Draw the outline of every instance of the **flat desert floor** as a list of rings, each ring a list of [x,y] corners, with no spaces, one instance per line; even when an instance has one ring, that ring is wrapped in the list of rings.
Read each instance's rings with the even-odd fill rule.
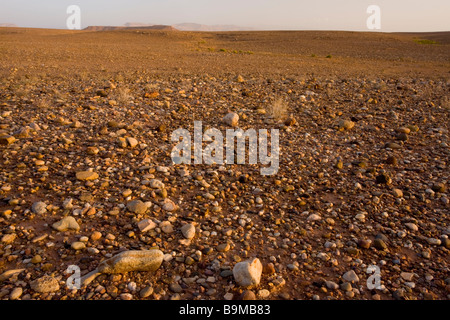
[[[142,30],[78,31],[12,28],[0,28],[0,299],[121,299],[184,300],[373,299],[445,300],[450,298],[449,257],[450,244],[449,191],[450,32],[417,34],[308,31],[247,32],[191,32]],[[194,121],[202,121],[203,131],[213,127],[224,133],[230,128],[279,130],[279,169],[275,175],[261,176],[262,163],[173,164],[171,133],[181,127],[194,134]],[[240,120],[232,124],[222,121],[228,113],[236,113]],[[66,284],[75,282],[78,269],[81,277],[79,290]]]

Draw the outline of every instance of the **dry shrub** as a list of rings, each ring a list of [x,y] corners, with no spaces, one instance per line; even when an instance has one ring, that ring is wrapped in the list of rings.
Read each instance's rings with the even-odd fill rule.
[[[131,94],[130,93],[130,89],[126,88],[118,88],[117,90],[116,97],[116,101],[121,104],[126,104],[133,98]]]
[[[269,106],[268,110],[268,114],[276,120],[285,120],[288,115],[288,106],[287,102],[282,99],[284,98],[279,97],[274,100],[274,102]]]

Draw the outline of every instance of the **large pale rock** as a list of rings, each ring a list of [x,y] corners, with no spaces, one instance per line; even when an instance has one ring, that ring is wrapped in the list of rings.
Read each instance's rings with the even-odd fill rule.
[[[148,205],[142,201],[140,200],[133,200],[127,204],[127,208],[128,210],[137,214],[143,214],[147,211],[148,207]]]
[[[1,282],[10,278],[15,275],[17,275],[24,271],[26,269],[12,269],[4,272],[0,275],[0,282]]]
[[[58,280],[53,277],[46,275],[42,277],[37,279],[31,283],[31,289],[37,292],[42,293],[54,292],[59,290],[59,284]]]
[[[101,273],[124,273],[134,271],[145,271],[152,272],[157,270],[160,266],[163,260],[164,256],[163,252],[157,249],[150,250],[135,250],[125,251],[118,254],[111,258],[100,263],[97,270]]]
[[[186,225],[182,226],[181,231],[183,235],[186,239],[190,239],[194,238],[196,230],[195,231],[195,226],[191,224],[184,224]]]
[[[250,260],[238,263],[234,266],[233,271],[233,275],[236,282],[239,286],[247,287],[259,284],[263,267],[259,259],[255,258]]]
[[[146,232],[153,229],[157,226],[155,222],[154,222],[150,219],[145,219],[141,221],[137,224],[141,232]]]
[[[76,177],[78,180],[85,181],[95,180],[98,179],[99,175],[95,172],[87,171],[81,171],[76,173]]]
[[[74,217],[70,216],[66,216],[68,217],[65,217],[61,220],[53,224],[52,227],[56,230],[62,232],[69,230],[71,230],[78,231],[80,228],[79,224],[77,222]]]
[[[239,115],[233,112],[231,112],[226,115],[226,116],[223,117],[222,122],[228,125],[228,126],[235,127],[238,125],[239,119]]]
[[[34,213],[42,215],[43,214],[47,212],[47,208],[46,210],[47,205],[43,202],[39,201],[38,202],[34,202],[31,208],[31,211]]]

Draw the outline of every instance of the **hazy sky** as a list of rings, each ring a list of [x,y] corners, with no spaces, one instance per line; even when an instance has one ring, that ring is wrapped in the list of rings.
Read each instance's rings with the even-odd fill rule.
[[[203,24],[227,24],[264,29],[325,30],[350,30],[367,31],[366,21],[369,16],[366,10],[369,5],[378,5],[381,9],[381,31],[387,32],[400,31],[450,31],[450,0],[370,0],[228,0],[123,0],[0,0],[0,23],[13,23],[21,27],[66,28],[66,20],[68,16],[66,10],[69,5],[78,5],[81,9],[81,28],[93,25],[122,25],[128,22],[136,22],[158,24],[173,24],[185,22],[191,22]]]

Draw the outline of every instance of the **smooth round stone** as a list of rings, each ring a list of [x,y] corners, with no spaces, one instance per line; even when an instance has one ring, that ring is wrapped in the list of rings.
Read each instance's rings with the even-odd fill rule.
[[[86,246],[84,242],[78,241],[73,243],[72,243],[71,247],[75,250],[81,250],[86,248]]]

